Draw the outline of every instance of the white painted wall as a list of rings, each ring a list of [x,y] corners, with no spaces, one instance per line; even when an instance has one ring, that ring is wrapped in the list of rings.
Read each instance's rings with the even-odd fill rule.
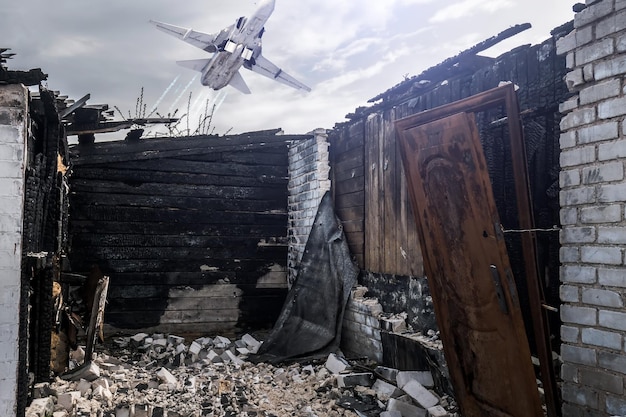
[[[26,126],[27,120],[28,92],[22,85],[0,85],[0,336],[0,416],[15,416],[17,403],[18,352],[20,284],[25,173]]]

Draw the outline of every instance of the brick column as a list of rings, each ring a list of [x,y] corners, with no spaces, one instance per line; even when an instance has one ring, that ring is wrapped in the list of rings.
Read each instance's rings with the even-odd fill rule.
[[[289,221],[288,234],[289,238],[288,251],[288,280],[290,287],[297,275],[297,266],[300,261],[320,202],[323,196],[330,188],[330,182],[329,175],[330,171],[327,135],[325,129],[318,129],[313,132],[311,139],[296,142],[292,144],[289,150]]]
[[[565,80],[574,96],[561,105],[562,114],[560,195],[562,228],[560,259],[562,263],[560,293],[562,304],[560,312],[563,323],[561,331],[563,415],[568,417],[626,415],[626,394],[624,383],[626,376],[626,357],[624,339],[626,328],[626,267],[624,261],[624,250],[626,242],[626,224],[624,213],[626,198],[626,179],[624,169],[626,158],[626,98],[624,77],[626,73],[626,0],[588,1],[586,9],[575,15],[574,31],[557,42],[557,52],[566,55],[569,71]]]
[[[18,346],[19,336],[19,308],[22,247],[23,203],[25,172],[26,121],[27,119],[28,91],[21,85],[0,86],[0,336],[0,398],[0,416],[15,416],[17,411]]]

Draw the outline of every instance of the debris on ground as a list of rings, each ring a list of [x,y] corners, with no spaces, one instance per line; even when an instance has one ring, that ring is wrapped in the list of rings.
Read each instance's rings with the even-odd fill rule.
[[[75,370],[83,356],[81,348],[71,353],[70,371],[48,383],[36,383],[33,395],[34,400],[26,413],[27,417],[197,417],[205,416],[257,417],[284,416],[321,417],[329,416],[446,417],[458,416],[454,401],[433,391],[433,379],[428,371],[400,371],[360,360],[347,360],[339,354],[330,354],[325,360],[279,366],[265,363],[254,364],[245,360],[263,344],[249,334],[233,341],[223,336],[198,338],[189,342],[181,337],[173,335],[140,333],[130,337],[119,337],[96,350],[90,363],[89,379],[77,378]]]

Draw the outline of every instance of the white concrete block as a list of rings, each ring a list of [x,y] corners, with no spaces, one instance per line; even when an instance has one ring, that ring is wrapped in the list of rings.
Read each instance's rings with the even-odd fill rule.
[[[176,386],[176,385],[178,381],[168,370],[164,368],[160,368],[158,372],[157,371],[157,376],[162,382]]]
[[[250,334],[246,334],[240,339],[248,346],[246,347],[252,348],[259,347],[261,343],[252,336]]]
[[[400,412],[402,417],[427,417],[427,411],[416,406],[399,400],[394,399],[390,399],[387,404],[387,411],[396,411]]]
[[[400,370],[393,368],[381,366],[377,366],[375,369],[375,372],[384,378],[392,382],[392,383],[396,383],[397,381],[397,376]]]
[[[402,413],[400,411],[394,410],[392,411],[385,411],[380,414],[380,417],[402,417]]]
[[[380,379],[377,379],[373,384],[372,388],[376,393],[377,398],[382,401],[385,401],[398,395],[401,393],[401,390],[394,385]]]
[[[32,401],[31,405],[27,409],[25,415],[27,417],[47,417],[51,415],[53,411],[54,407],[54,403],[51,397],[36,399]]]
[[[349,366],[348,362],[344,359],[338,356],[333,353],[329,354],[325,366],[330,372],[334,374],[338,374],[341,372],[346,370]]]
[[[446,417],[450,416],[446,409],[439,405],[437,405],[437,406],[429,408],[428,411],[428,416],[431,417]]]
[[[131,344],[138,346],[144,343],[146,338],[148,338],[149,335],[145,333],[139,333],[130,337]]]
[[[408,394],[412,399],[423,407],[427,409],[433,407],[439,403],[439,399],[421,384],[415,380],[411,380],[401,389]]]
[[[57,404],[70,413],[74,411],[74,407],[78,399],[82,395],[80,391],[70,391],[58,395],[57,400]]]
[[[202,345],[196,341],[193,341],[190,346],[189,348],[189,352],[197,356],[202,349]]]
[[[432,388],[434,385],[434,381],[432,375],[430,371],[398,371],[396,378],[397,386],[402,389],[406,384],[412,380],[419,382],[423,386],[427,388]]]
[[[355,373],[343,374],[337,375],[337,383],[339,388],[349,387],[356,386],[363,386],[368,387],[372,385],[373,379],[373,374],[368,372],[363,372],[359,373]]]

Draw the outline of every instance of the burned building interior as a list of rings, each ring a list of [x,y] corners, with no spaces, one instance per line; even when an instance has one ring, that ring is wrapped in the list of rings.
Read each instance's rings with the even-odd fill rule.
[[[87,105],[88,95],[75,102],[41,85],[46,76],[41,70],[9,71],[8,50],[0,52],[0,122],[26,125],[19,319],[16,415],[41,416],[402,416],[566,416],[562,409],[559,229],[561,225],[559,187],[562,106],[572,95],[565,80],[570,67],[556,46],[575,29],[573,21],[555,29],[542,44],[521,46],[492,59],[481,52],[529,27],[515,26],[388,89],[329,129],[291,136],[275,129],[240,134],[142,138],[139,128],[148,123],[175,123],[176,119],[112,121],[106,105]],[[117,141],[98,142],[99,133],[131,128],[131,133]],[[26,94],[23,118],[1,109],[15,107],[19,94]],[[471,274],[481,261],[490,273],[480,278]],[[68,137],[78,137],[78,144],[68,145]],[[418,138],[431,146],[421,149]]]

